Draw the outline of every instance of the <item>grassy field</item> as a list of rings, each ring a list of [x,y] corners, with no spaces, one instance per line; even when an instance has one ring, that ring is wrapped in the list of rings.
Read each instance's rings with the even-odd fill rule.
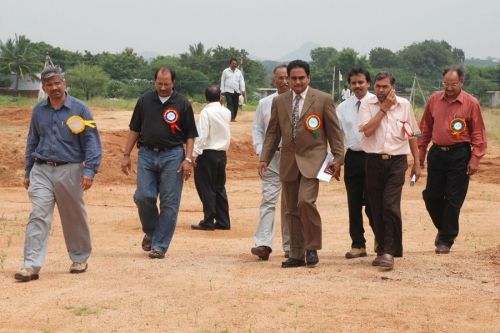
[[[117,110],[133,110],[135,106],[137,99],[118,99],[102,98],[100,97],[91,99],[85,102],[89,107],[94,108],[103,108]],[[0,96],[0,106],[31,106],[35,105],[39,101],[35,98],[18,97],[8,96]],[[192,104],[195,112],[200,112],[204,105],[205,104],[197,102],[193,102]],[[243,106],[243,111],[255,111],[257,105],[247,104]]]

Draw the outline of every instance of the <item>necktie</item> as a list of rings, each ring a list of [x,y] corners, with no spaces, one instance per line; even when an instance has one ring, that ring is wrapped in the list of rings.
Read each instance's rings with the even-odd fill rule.
[[[361,101],[359,99],[356,103],[357,110],[359,111]]]
[[[294,100],[294,104],[292,114],[292,140],[295,144],[296,133],[297,125],[299,118],[299,105],[301,97],[301,95],[297,95]]]

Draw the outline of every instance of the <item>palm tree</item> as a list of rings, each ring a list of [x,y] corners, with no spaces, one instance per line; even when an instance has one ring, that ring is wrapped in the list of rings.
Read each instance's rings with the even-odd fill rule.
[[[210,48],[205,51],[205,49],[204,45],[200,42],[192,45],[189,45],[189,55],[193,57],[204,57],[202,56],[210,55],[211,50]]]
[[[26,77],[30,77],[37,80],[36,73],[41,70],[43,64],[42,64],[40,55],[33,49],[31,41],[23,35],[18,36],[16,33],[15,39],[9,39],[4,43],[0,42],[0,70],[9,73],[16,73],[15,91],[18,91],[19,83],[19,78],[23,79]]]

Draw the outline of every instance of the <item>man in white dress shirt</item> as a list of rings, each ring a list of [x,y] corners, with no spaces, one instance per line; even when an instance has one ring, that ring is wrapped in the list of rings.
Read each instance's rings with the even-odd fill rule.
[[[231,58],[229,63],[229,67],[222,71],[220,88],[225,98],[227,107],[231,112],[231,121],[235,121],[238,110],[239,102],[239,98],[240,94],[245,96],[245,83],[244,79],[243,74],[238,68],[238,60],[235,58]]]
[[[348,79],[353,95],[339,105],[336,109],[341,128],[344,134],[344,145],[346,149],[345,158],[344,175],[344,179],[347,195],[349,218],[349,233],[352,241],[350,250],[344,255],[348,259],[363,257],[367,256],[366,247],[366,240],[364,236],[363,219],[362,209],[365,205],[365,213],[373,230],[369,204],[367,199],[365,187],[365,168],[366,154],[361,147],[361,140],[363,135],[358,128],[358,117],[359,107],[362,101],[375,95],[368,91],[371,81],[369,72],[362,68],[356,68],[349,72]]]
[[[280,152],[278,149],[268,166],[266,171],[262,178],[262,199],[259,211],[259,221],[254,236],[255,246],[251,249],[251,253],[257,256],[261,260],[268,260],[269,255],[272,251],[272,247],[275,230],[275,216],[276,204],[281,191],[281,184],[279,175],[280,157]],[[260,100],[255,113],[252,132],[254,145],[256,154],[260,156],[265,137],[265,133],[271,116],[271,108],[273,99],[280,94],[289,91],[288,78],[286,65],[285,64],[274,67],[272,82],[278,91]],[[283,251],[287,259],[290,248],[290,242],[289,227],[286,222],[285,213],[285,203],[283,195],[281,201],[281,230]]]
[[[195,140],[193,154],[193,163],[195,167],[194,176],[196,189],[203,205],[204,218],[198,223],[191,225],[191,228],[197,230],[206,230],[211,231],[215,229],[230,230],[230,223],[228,201],[225,187],[226,177],[226,167],[227,159],[226,152],[229,147],[231,135],[230,130],[231,112],[220,104],[221,90],[217,85],[212,85],[205,90],[206,99],[208,103],[200,114],[198,124],[198,136]]]
[[[351,98],[351,90],[346,86],[348,85],[345,85],[341,92],[341,97],[342,101],[344,101],[348,99],[350,96]]]

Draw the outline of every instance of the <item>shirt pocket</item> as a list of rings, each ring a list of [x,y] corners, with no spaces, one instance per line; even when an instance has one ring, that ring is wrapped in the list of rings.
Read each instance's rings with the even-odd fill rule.
[[[391,126],[392,135],[396,141],[401,142],[407,140],[408,136],[407,135],[404,131],[403,129],[403,125],[404,123],[398,120],[393,120]]]

